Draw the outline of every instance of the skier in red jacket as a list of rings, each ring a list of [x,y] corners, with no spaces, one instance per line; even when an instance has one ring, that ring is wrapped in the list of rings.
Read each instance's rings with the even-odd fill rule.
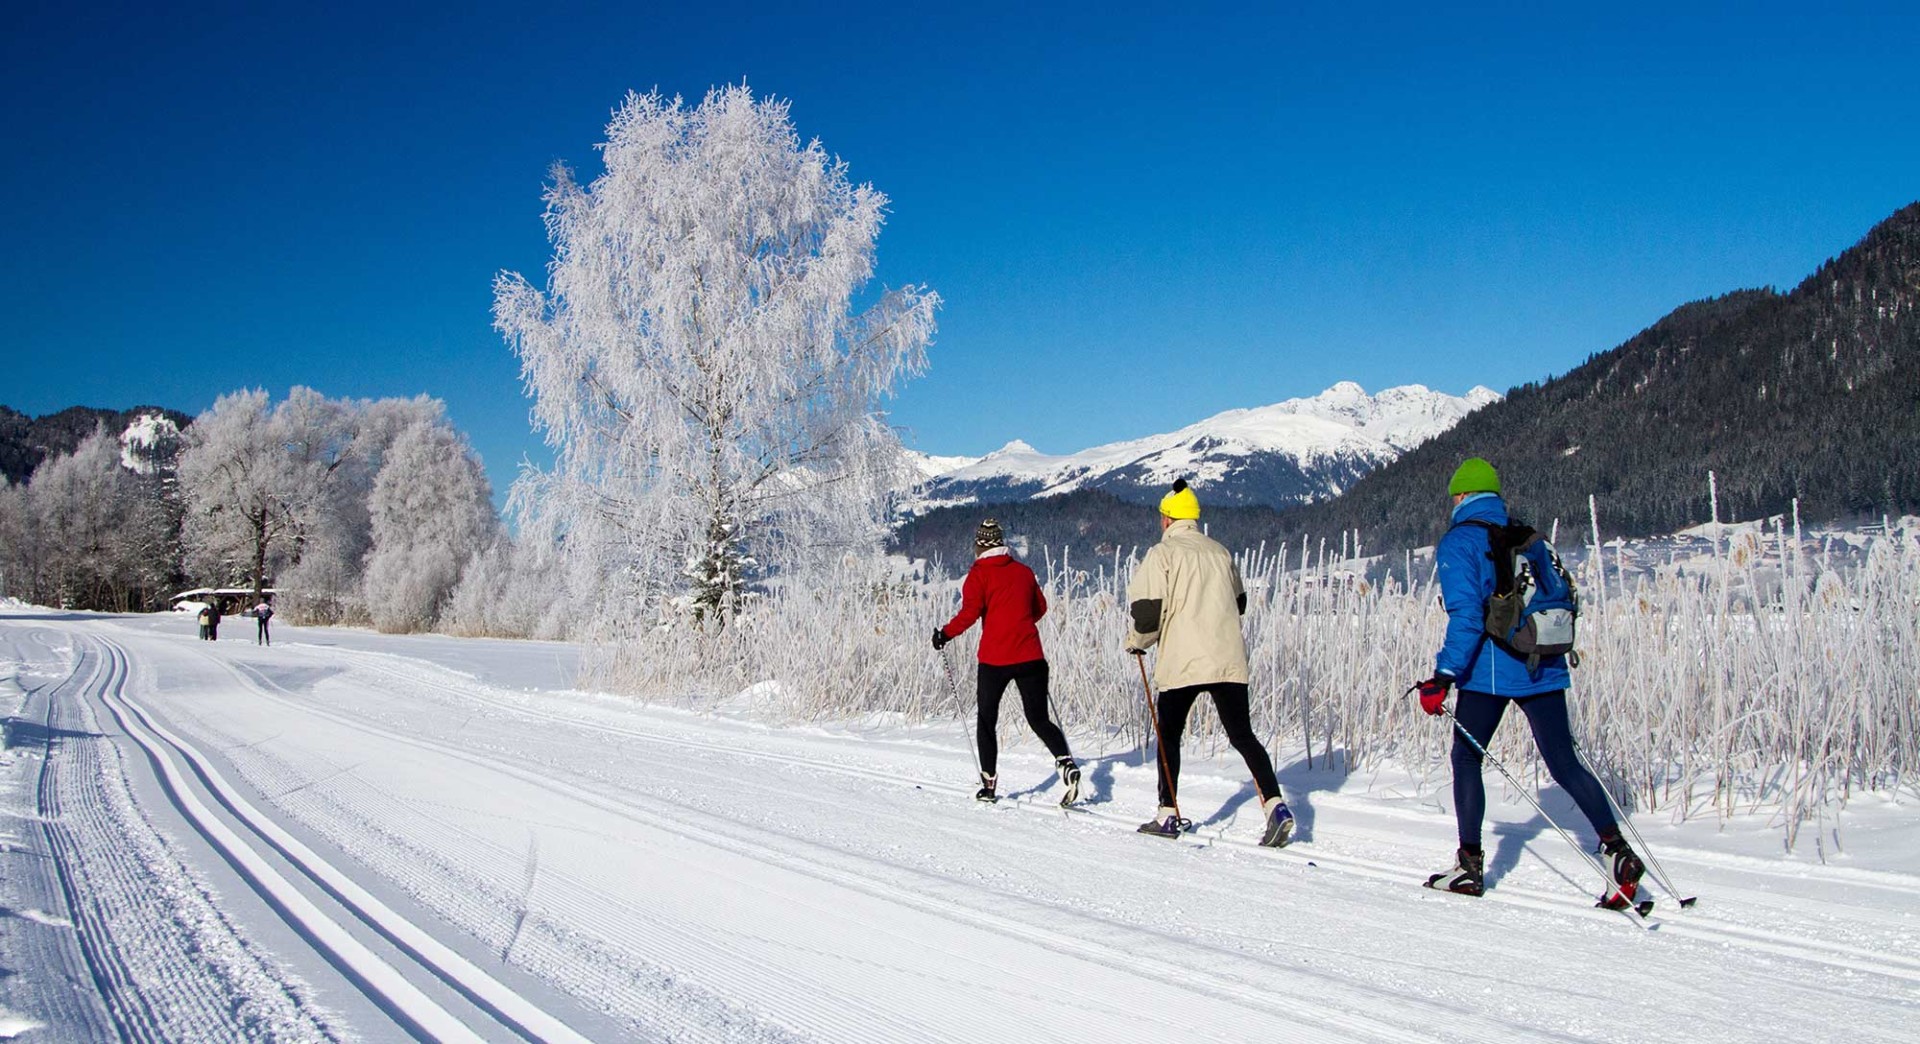
[[[978,654],[978,705],[977,732],[982,786],[975,796],[982,801],[996,801],[997,723],[1001,698],[1009,682],[1017,685],[1028,724],[1056,758],[1057,771],[1065,787],[1064,806],[1077,800],[1081,776],[1061,729],[1050,719],[1048,696],[1049,667],[1035,625],[1047,610],[1047,603],[1032,570],[1011,556],[998,521],[987,518],[975,533],[976,559],[963,583],[961,609],[947,624],[934,630],[931,643],[937,651],[981,619],[982,633]]]

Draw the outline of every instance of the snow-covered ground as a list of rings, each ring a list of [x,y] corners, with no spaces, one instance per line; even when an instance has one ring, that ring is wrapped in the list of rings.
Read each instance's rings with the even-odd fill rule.
[[[281,627],[269,649],[237,625],[207,644],[179,617],[107,617],[13,608],[0,616],[0,1040],[116,1040],[1322,1041],[1910,1041],[1920,1023],[1920,808],[1913,797],[1857,796],[1819,862],[1810,843],[1784,854],[1777,824],[1639,821],[1679,885],[1703,897],[1692,911],[1665,901],[1650,921],[1588,908],[1589,869],[1526,805],[1491,781],[1493,892],[1477,901],[1417,887],[1450,856],[1453,826],[1439,781],[1313,772],[1284,744],[1274,750],[1303,835],[1285,851],[1259,850],[1251,788],[1232,751],[1190,751],[1181,803],[1202,826],[1190,843],[1135,835],[1152,802],[1152,762],[1077,735],[1091,794],[1086,814],[1062,814],[1049,761],[1029,737],[1003,752],[1001,804],[974,804],[968,747],[956,723],[863,722],[786,727],[569,691],[578,652],[567,646]],[[1548,788],[1548,811],[1567,813],[1565,797]],[[1009,710],[1004,735],[1025,733]]]

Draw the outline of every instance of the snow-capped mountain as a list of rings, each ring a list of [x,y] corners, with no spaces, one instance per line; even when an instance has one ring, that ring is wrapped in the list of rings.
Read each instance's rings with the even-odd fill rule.
[[[931,456],[915,460],[930,477],[909,496],[909,513],[965,503],[997,503],[1099,488],[1128,500],[1148,502],[1158,498],[1174,479],[1183,477],[1203,489],[1209,502],[1284,506],[1335,496],[1364,474],[1451,427],[1469,412],[1502,397],[1484,386],[1457,397],[1412,384],[1370,395],[1356,382],[1340,382],[1319,395],[1253,408],[1228,411],[1173,432],[1100,446],[1063,456],[1048,455],[1017,439],[983,458],[942,469]]]

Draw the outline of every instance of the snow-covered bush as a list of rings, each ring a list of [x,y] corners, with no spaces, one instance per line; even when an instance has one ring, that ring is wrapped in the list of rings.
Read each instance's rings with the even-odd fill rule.
[[[735,86],[710,91],[697,107],[656,94],[628,95],[606,130],[605,172],[585,187],[558,166],[545,198],[554,257],[544,292],[517,274],[502,273],[495,285],[495,324],[518,353],[537,424],[556,451],[554,471],[528,474],[511,493],[524,538],[563,549],[571,613],[591,628],[661,611],[675,597],[690,594],[700,611],[726,618],[737,612],[750,581],[830,562],[846,552],[878,548],[884,504],[902,469],[898,440],[876,412],[876,402],[922,368],[939,298],[921,286],[867,293],[887,197],[867,185],[856,186],[816,140],[802,145],[783,103]]]
[[[492,544],[470,559],[442,614],[439,628],[448,633],[466,636],[555,639],[569,635],[571,619],[567,612],[565,578],[557,552],[550,549],[543,552],[535,541],[513,541],[499,535]]]
[[[1862,563],[1841,567],[1783,529],[1724,548],[1720,568],[1621,576],[1590,550],[1579,576],[1585,600],[1571,704],[1575,733],[1588,760],[1626,807],[1687,817],[1761,810],[1778,817],[1790,845],[1803,824],[1843,805],[1852,790],[1912,787],[1920,747],[1920,525],[1871,539]],[[589,659],[588,682],[658,698],[709,700],[751,689],[793,719],[896,714],[916,719],[970,716],[977,628],[947,648],[958,697],[926,638],[958,605],[958,581],[923,581],[896,565],[869,558],[842,563],[816,583],[775,585],[729,629],[703,624],[689,615],[652,617]],[[1444,788],[1451,735],[1404,693],[1411,682],[1430,674],[1445,621],[1430,575],[1367,580],[1358,562],[1336,547],[1297,545],[1239,556],[1251,595],[1246,619],[1255,725],[1278,760],[1350,772],[1392,760]],[[1050,658],[1054,710],[1085,753],[1134,747],[1147,737],[1145,692],[1134,659],[1121,651],[1130,556],[1080,564],[1041,553],[1034,562],[1052,607],[1039,628]],[[1492,751],[1531,783],[1549,784],[1520,714],[1498,732]],[[1207,700],[1200,702],[1188,743],[1218,749],[1224,742]],[[1030,742],[1023,729],[1009,727],[1009,740]],[[1741,590],[1773,593],[1736,599]]]

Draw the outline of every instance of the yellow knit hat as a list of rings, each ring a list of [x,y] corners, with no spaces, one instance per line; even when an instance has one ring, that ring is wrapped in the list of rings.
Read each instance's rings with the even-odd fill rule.
[[[1183,519],[1196,520],[1200,517],[1201,509],[1197,498],[1182,478],[1176,481],[1172,489],[1159,503],[1160,514],[1171,519]]]

